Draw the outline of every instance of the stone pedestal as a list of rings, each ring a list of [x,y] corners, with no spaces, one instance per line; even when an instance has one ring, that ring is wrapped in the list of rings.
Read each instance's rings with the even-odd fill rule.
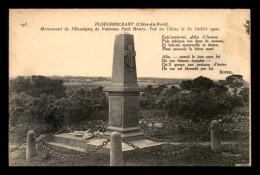
[[[140,130],[142,129],[138,126],[139,122],[139,118],[138,114],[139,108],[139,95],[143,88],[139,87],[137,83],[137,79],[136,64],[135,58],[136,54],[134,46],[134,36],[128,33],[124,33],[122,34],[116,35],[114,45],[113,67],[112,74],[112,81],[110,86],[104,88],[104,91],[108,92],[109,100],[109,125],[105,134],[108,135],[115,131],[119,132],[123,138],[133,138],[137,139],[139,138],[143,138],[144,134]]]

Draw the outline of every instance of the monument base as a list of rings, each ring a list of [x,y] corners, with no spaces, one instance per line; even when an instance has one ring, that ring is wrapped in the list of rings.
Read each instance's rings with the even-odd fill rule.
[[[105,141],[107,136],[103,137],[104,138],[96,136],[90,139],[86,140],[82,140],[82,137],[76,137],[67,133],[63,133],[63,134],[54,135],[53,139],[54,140],[47,143],[49,147],[53,149],[58,152],[75,154],[75,153],[79,152],[80,153],[93,150],[93,149],[98,147],[100,145]],[[129,143],[133,143],[133,144],[141,149],[160,149],[161,147],[164,143],[160,142],[156,142],[146,139],[141,139],[137,140],[133,140]],[[134,148],[122,142],[122,150],[124,153],[136,150]],[[108,144],[98,151],[98,153],[109,154],[110,152],[110,142],[108,142]]]
[[[140,127],[136,127],[122,128],[118,127],[108,126],[107,128],[107,132],[104,133],[105,136],[109,136],[112,135],[110,134],[114,132],[118,132],[120,133],[122,138],[126,138],[128,140],[138,140],[146,138],[144,137],[144,133],[140,131],[142,130],[141,129]]]

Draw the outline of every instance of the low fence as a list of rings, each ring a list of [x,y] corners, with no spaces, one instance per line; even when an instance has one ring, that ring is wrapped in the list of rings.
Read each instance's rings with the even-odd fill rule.
[[[52,155],[62,158],[68,158],[75,159],[88,156],[91,154],[95,153],[100,150],[110,142],[110,166],[122,166],[123,162],[122,143],[124,143],[131,147],[135,149],[144,151],[148,153],[162,155],[160,156],[174,155],[183,153],[187,151],[191,148],[198,144],[205,136],[210,136],[211,140],[211,149],[213,153],[218,156],[222,156],[222,150],[220,130],[220,121],[215,120],[210,123],[205,132],[201,134],[199,138],[194,141],[186,143],[188,144],[179,150],[169,151],[167,153],[159,151],[152,151],[148,149],[142,149],[135,145],[125,138],[121,138],[120,134],[116,132],[112,133],[109,139],[107,139],[100,145],[93,149],[93,150],[78,154],[65,154],[55,151],[47,146],[47,145],[42,137],[35,138],[37,137],[34,131],[29,131],[27,135],[26,160],[30,160],[38,153],[36,153],[39,147],[46,151]],[[165,141],[164,139],[164,143],[167,144]]]

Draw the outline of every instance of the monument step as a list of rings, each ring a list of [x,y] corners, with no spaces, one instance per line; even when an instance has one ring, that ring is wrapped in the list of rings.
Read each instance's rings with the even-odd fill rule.
[[[77,155],[90,151],[95,150],[93,149],[97,148],[97,146],[89,145],[87,145],[86,149],[83,149],[78,147],[74,147],[64,144],[52,142],[48,142],[46,143],[48,147],[55,151],[59,153],[73,155]],[[105,147],[101,149],[95,152],[95,153],[108,154],[110,153],[110,150],[107,148]]]
[[[66,152],[81,152],[90,151],[96,148],[103,143],[107,139],[99,137],[96,136],[90,139],[86,140],[82,140],[82,137],[76,137],[67,133],[65,133],[61,134],[55,135],[53,141],[46,143],[52,148],[57,151]],[[140,139],[142,140],[138,140],[128,141],[141,149],[154,148],[158,148],[163,144],[165,143],[159,142],[155,142],[150,140],[144,139]],[[135,149],[125,143],[122,143],[122,151],[125,152],[133,151]],[[100,150],[97,152],[102,153],[109,154],[110,146],[110,142],[107,142],[109,143]]]
[[[55,151],[62,153],[80,153],[85,152],[85,149],[77,147],[75,147],[64,144],[53,142],[47,142],[47,146],[54,150]]]
[[[63,144],[68,145],[73,147],[77,147],[81,148],[86,149],[86,146],[89,142],[100,139],[100,137],[95,137],[91,139],[85,140],[83,140],[83,137],[77,137],[68,133],[64,133],[56,135],[53,136],[53,140],[54,142]]]

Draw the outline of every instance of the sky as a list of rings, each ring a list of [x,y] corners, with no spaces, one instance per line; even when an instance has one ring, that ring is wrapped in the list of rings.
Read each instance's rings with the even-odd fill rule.
[[[54,75],[89,76],[103,76],[110,77],[112,74],[112,69],[114,42],[115,35],[123,31],[71,31],[71,27],[88,28],[95,28],[95,22],[134,22],[132,23],[143,22],[147,23],[154,22],[159,22],[163,23],[167,22],[170,27],[181,28],[194,27],[220,28],[219,32],[201,31],[196,31],[190,32],[184,31],[130,31],[134,36],[136,55],[137,77],[185,78],[195,78],[201,75],[214,79],[224,79],[229,75],[225,74],[219,74],[219,70],[228,70],[235,74],[239,74],[243,75],[246,81],[250,81],[250,37],[246,32],[245,21],[250,19],[250,15],[249,10],[231,10],[183,9],[149,9],[130,9],[126,10],[112,9],[108,10],[82,9],[10,9],[9,26],[9,77],[16,76],[41,75],[50,76]],[[189,36],[194,35],[215,35],[224,40],[224,43],[214,51],[202,52],[168,52],[162,51],[162,35],[180,36],[183,35]],[[211,55],[220,54],[221,58],[216,61],[228,65],[220,68],[216,67],[214,71],[162,71],[162,57],[165,53],[171,56],[178,56],[188,54]],[[63,31],[41,31],[41,27],[52,28],[57,28],[62,27]],[[64,31],[65,27],[69,27],[70,31]]]

